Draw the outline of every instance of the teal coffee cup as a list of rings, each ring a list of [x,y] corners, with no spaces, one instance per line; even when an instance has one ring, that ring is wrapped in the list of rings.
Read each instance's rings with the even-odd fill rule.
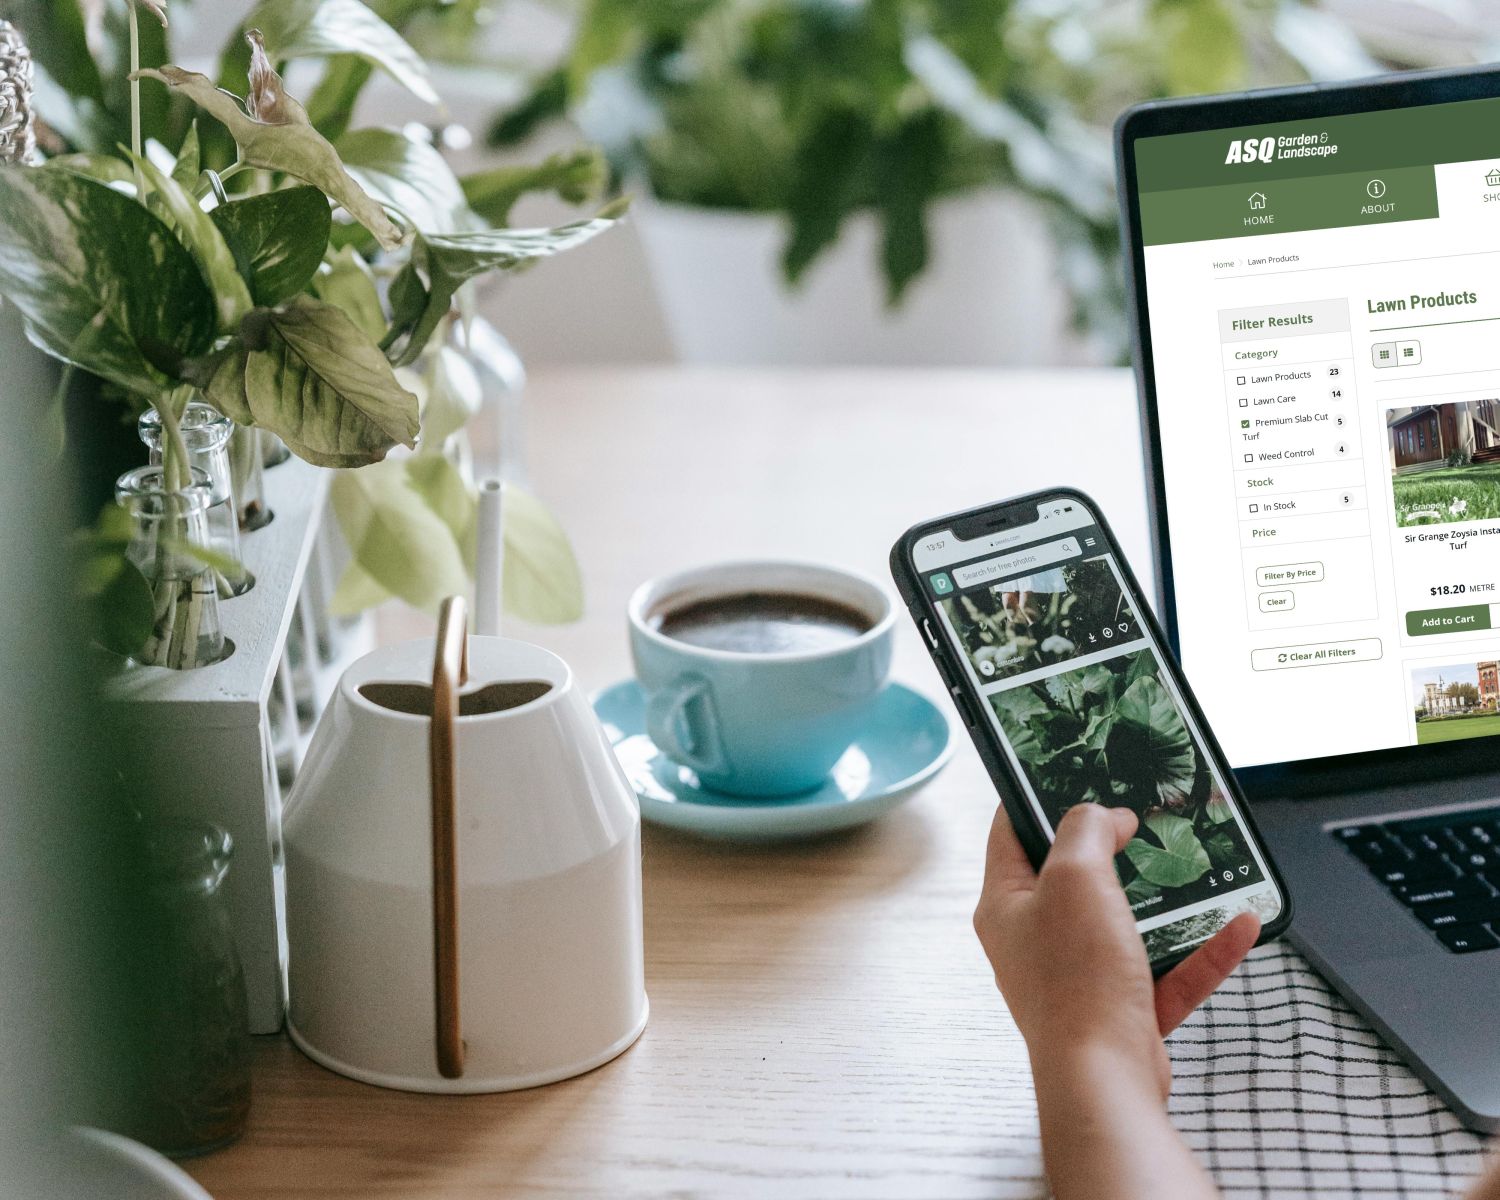
[[[709,566],[651,581],[637,589],[629,604],[631,646],[637,677],[647,701],[647,731],[663,754],[695,772],[703,786],[744,797],[785,796],[819,787],[868,721],[889,673],[895,613],[887,594],[878,584],[853,573],[818,565],[773,561],[751,561]]]

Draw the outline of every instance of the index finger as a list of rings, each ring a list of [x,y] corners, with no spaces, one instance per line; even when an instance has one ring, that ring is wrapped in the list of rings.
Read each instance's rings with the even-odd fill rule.
[[[986,893],[995,890],[1011,891],[1028,890],[1036,885],[1037,875],[1021,845],[1002,802],[997,807],[988,838],[985,872],[983,886]]]

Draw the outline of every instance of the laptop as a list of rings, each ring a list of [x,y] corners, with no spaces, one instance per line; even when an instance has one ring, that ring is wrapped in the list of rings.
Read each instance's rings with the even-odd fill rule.
[[[1473,69],[1146,104],[1124,114],[1117,128],[1118,164],[1163,625],[1240,780],[1296,903],[1290,939],[1475,1130],[1500,1127],[1500,501],[1500,69]]]

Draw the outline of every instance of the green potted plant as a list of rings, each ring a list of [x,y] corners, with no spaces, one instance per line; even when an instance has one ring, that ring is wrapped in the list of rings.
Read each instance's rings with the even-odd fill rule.
[[[1022,363],[1070,357],[1119,358],[1125,343],[1109,130],[1120,109],[1144,98],[1378,69],[1335,20],[1296,0],[1141,0],[1137,3],[904,0],[585,0],[570,48],[492,128],[495,143],[519,144],[550,119],[567,116],[605,148],[617,173],[639,193],[639,228],[678,351],[686,360]]]
[[[162,470],[169,492],[192,483],[177,423],[195,395],[241,426],[273,432],[301,459],[340,470],[333,501],[354,555],[339,596],[351,610],[393,595],[423,607],[465,586],[473,561],[475,491],[454,443],[471,411],[453,399],[448,343],[463,326],[475,279],[516,269],[585,242],[618,220],[620,204],[554,229],[515,229],[505,226],[517,196],[540,187],[581,200],[581,180],[600,175],[585,156],[458,179],[433,145],[406,131],[348,128],[354,103],[372,71],[382,71],[425,100],[435,100],[425,64],[392,24],[358,0],[262,0],[227,41],[214,78],[171,64],[162,0],[8,0],[0,9],[29,39],[39,67],[43,154],[14,151],[0,171],[0,297],[22,318],[30,342],[112,395],[157,408],[165,431]],[[532,620],[569,619],[579,606],[578,578],[564,534],[537,500],[516,491],[509,509],[516,560],[544,566],[506,594]],[[128,532],[113,515],[86,542],[86,584],[104,598],[116,649],[156,644],[151,597],[137,585]],[[324,70],[305,107],[284,86],[279,69],[292,59],[320,62]],[[403,0],[392,14],[407,21],[444,7],[444,0]],[[162,553],[213,556],[179,538]]]

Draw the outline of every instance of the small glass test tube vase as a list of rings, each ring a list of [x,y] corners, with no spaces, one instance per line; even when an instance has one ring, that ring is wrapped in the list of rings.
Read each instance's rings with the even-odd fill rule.
[[[244,533],[262,528],[272,520],[273,514],[265,498],[263,431],[256,428],[236,426],[229,440],[229,457],[233,498],[238,527]]]
[[[254,576],[243,567],[229,449],[234,424],[212,407],[200,402],[192,402],[185,406],[179,425],[190,467],[203,472],[209,484],[208,545],[226,559],[240,565],[238,572],[221,574],[217,582],[224,598],[245,594],[254,584]],[[166,431],[158,410],[151,408],[138,419],[138,434],[148,450],[151,465],[161,465]]]
[[[116,500],[131,517],[133,529],[126,556],[143,575],[153,594],[153,630],[145,643],[132,657],[137,663],[179,669],[199,668],[223,660],[232,650],[222,631],[216,573],[193,553],[193,548],[212,545],[207,521],[211,488],[206,475],[194,467],[188,487],[174,490],[166,486],[162,466],[146,466],[124,473],[116,482]]]

